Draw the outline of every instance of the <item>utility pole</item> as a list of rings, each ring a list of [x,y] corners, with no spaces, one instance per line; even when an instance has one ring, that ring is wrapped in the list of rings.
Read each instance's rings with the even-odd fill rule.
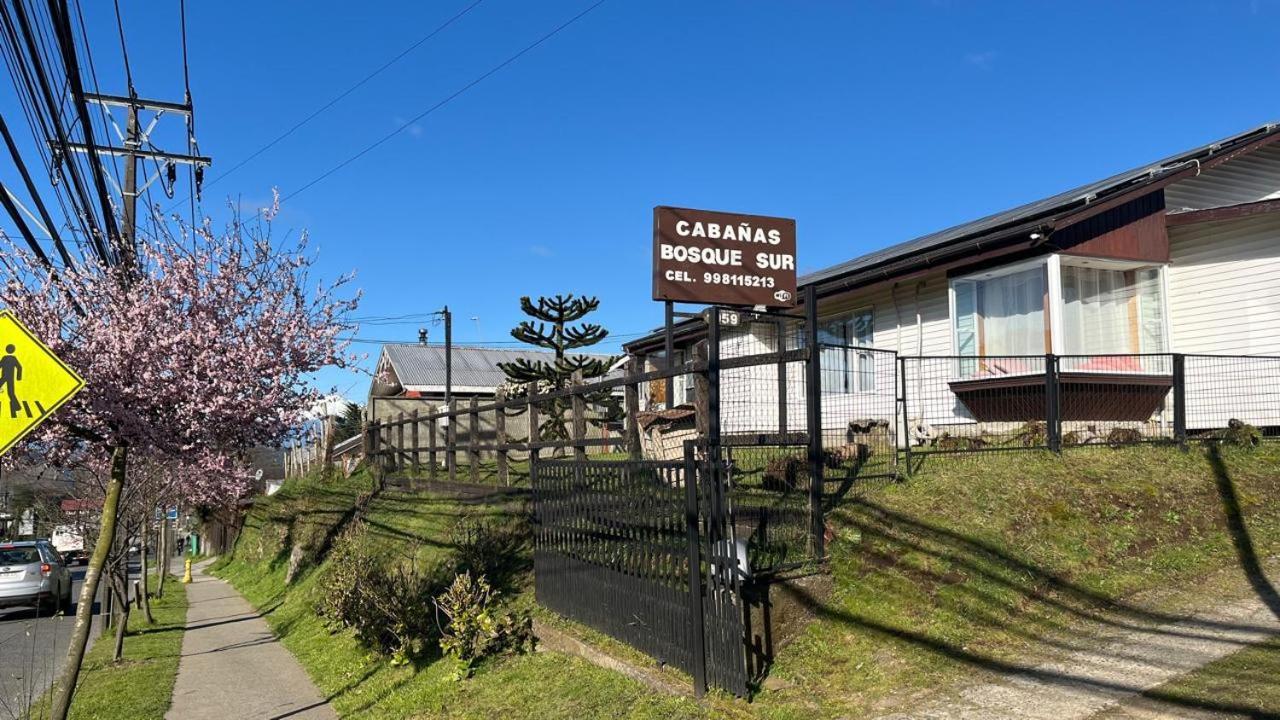
[[[123,227],[118,230],[118,258],[124,272],[124,285],[128,286],[136,272],[137,244],[137,198],[163,176],[170,191],[176,180],[178,164],[195,166],[195,192],[198,196],[204,168],[211,164],[211,158],[192,154],[169,153],[156,147],[150,140],[151,133],[166,113],[178,114],[185,118],[189,147],[195,147],[192,132],[193,113],[189,90],[183,103],[138,99],[130,81],[129,97],[84,92],[74,60],[74,47],[64,43],[64,53],[69,56],[68,74],[72,95],[79,108],[87,143],[60,143],[68,151],[86,154],[97,178],[111,179],[112,174],[105,171],[105,156],[122,157],[125,161],[124,187],[115,187],[122,199],[121,218]],[[120,655],[128,615],[127,564],[128,540],[117,532],[119,507],[128,455],[127,446],[113,449],[111,478],[106,487],[98,546],[91,558],[81,593],[82,610],[78,608],[64,670],[57,684],[51,705],[50,717],[64,720],[68,715],[88,640],[91,624],[89,599],[99,590],[107,605],[107,623],[116,613],[116,656]],[[97,144],[93,139],[87,106],[91,102],[100,105],[107,120],[120,132],[111,113],[114,108],[126,108],[127,116],[122,147]],[[103,576],[110,573],[108,551],[101,541],[111,537],[115,557],[121,558],[115,579]],[[152,159],[156,164],[155,172],[139,187],[138,164],[139,159]],[[104,185],[100,192],[108,227],[115,228],[108,196]],[[117,598],[125,607],[114,608],[110,586],[117,583],[124,596]],[[139,115],[144,110],[154,115],[143,128]]]
[[[445,402],[447,406],[452,399],[452,314],[447,305],[441,311],[443,318],[445,334]]]
[[[122,148],[109,145],[90,145],[82,143],[67,143],[72,151],[88,154],[92,157],[106,155],[123,157],[125,162],[123,186],[118,188],[123,202],[120,256],[122,265],[131,270],[136,260],[137,234],[137,198],[165,174],[171,183],[176,176],[175,167],[180,164],[191,165],[202,171],[213,161],[206,156],[167,152],[147,145],[151,145],[151,133],[165,114],[177,114],[183,116],[189,128],[191,124],[192,108],[189,102],[179,103],[142,99],[131,93],[128,97],[94,93],[83,93],[84,100],[103,106],[109,114],[112,108],[124,107],[127,114]],[[156,161],[158,169],[138,187],[138,162],[142,158]],[[140,124],[140,111],[152,112],[154,116],[145,128]]]
[[[445,407],[449,410],[453,410],[452,383],[452,314],[447,305],[440,311],[444,321],[445,341]],[[451,451],[445,453],[448,476],[451,481],[456,477],[456,453]],[[451,427],[446,433],[447,438],[456,438],[456,433]],[[448,417],[448,421],[451,425],[457,421],[457,417]]]

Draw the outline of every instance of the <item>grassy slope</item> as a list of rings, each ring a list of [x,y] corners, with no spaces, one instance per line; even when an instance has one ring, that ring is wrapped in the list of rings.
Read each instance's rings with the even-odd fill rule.
[[[784,687],[760,692],[751,704],[715,697],[706,705],[654,694],[635,683],[574,659],[550,655],[516,658],[486,667],[470,682],[449,683],[445,667],[392,668],[364,653],[348,635],[329,635],[314,614],[316,571],[282,593],[287,540],[322,535],[325,527],[341,519],[368,483],[360,478],[329,485],[297,482],[255,509],[231,563],[222,572],[257,604],[274,608],[268,618],[344,715],[375,717],[648,717],[749,716],[776,718],[860,716],[894,709],[977,669],[1027,662],[1050,652],[1078,631],[1152,617],[1151,607],[1169,608],[1175,599],[1144,600],[1141,608],[1118,599],[1160,587],[1181,586],[1210,571],[1238,564],[1237,543],[1227,529],[1228,510],[1237,506],[1260,556],[1280,551],[1280,445],[1253,451],[1223,450],[1219,461],[1198,449],[1184,455],[1168,448],[1081,449],[1058,458],[1037,451],[934,463],[911,481],[845,497],[831,517],[834,592],[828,599],[790,598],[813,603],[817,620],[780,654],[772,675]],[[401,543],[420,537],[424,554],[448,552],[447,533],[461,507],[441,498],[387,494],[371,503],[368,516],[384,542]]]
[[[290,541],[314,546],[338,524],[350,519],[349,510],[373,486],[362,472],[352,478],[325,484],[314,480],[293,481],[274,496],[259,503],[251,513],[231,561],[220,563],[215,572],[235,585],[255,605],[269,609],[267,620],[344,717],[428,717],[487,718],[510,707],[512,718],[608,715],[616,707],[631,707],[634,717],[679,718],[685,701],[647,696],[638,684],[574,659],[544,655],[513,658],[483,669],[466,683],[448,681],[449,663],[435,662],[418,667],[395,667],[363,650],[348,633],[331,634],[314,612],[323,567],[306,573],[286,590],[284,582]],[[364,515],[372,541],[400,551],[413,547],[422,560],[431,560],[451,551],[448,538],[461,515],[493,519],[510,518],[520,508],[466,505],[441,497],[386,491],[371,500]],[[528,693],[529,684],[557,677],[553,693]]]
[[[86,657],[73,702],[70,715],[75,720],[143,720],[163,718],[169,707],[177,673],[187,608],[185,587],[177,581],[166,582],[165,597],[151,602],[155,625],[148,625],[139,610],[130,614],[129,633],[125,641],[125,659],[119,666],[110,661],[114,645],[110,634],[98,639]],[[33,710],[32,717],[43,717],[44,707]]]

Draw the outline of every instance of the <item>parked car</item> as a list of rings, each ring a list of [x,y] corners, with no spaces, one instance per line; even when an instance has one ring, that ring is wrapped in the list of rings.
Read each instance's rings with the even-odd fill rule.
[[[72,577],[62,560],[50,542],[43,540],[0,543],[0,608],[20,606],[34,606],[39,610],[51,613],[60,609],[69,614],[72,601]]]
[[[86,551],[82,549],[65,550],[62,554],[63,561],[66,566],[70,567],[87,564],[88,560],[88,555]]]

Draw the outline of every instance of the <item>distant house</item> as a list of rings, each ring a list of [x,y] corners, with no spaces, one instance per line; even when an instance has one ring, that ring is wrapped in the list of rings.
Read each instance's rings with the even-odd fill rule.
[[[1016,420],[991,405],[990,398],[1042,388],[1046,354],[1059,356],[1065,383],[1083,393],[1149,394],[1156,408],[1148,423],[1168,423],[1171,353],[1246,356],[1233,363],[1187,358],[1188,427],[1218,428],[1234,417],[1264,427],[1280,427],[1280,398],[1256,389],[1280,387],[1280,363],[1250,359],[1280,355],[1280,124],[1269,124],[1034,202],[866,254],[800,278],[801,298],[809,287],[816,293],[820,326],[824,430],[839,430],[851,418],[835,416],[843,406],[881,417],[894,418],[894,397],[884,389],[896,383],[921,414],[909,421],[934,426],[970,423],[989,417]],[[761,374],[735,391],[722,389],[722,403],[758,406],[758,412],[735,416],[768,425],[776,402],[776,379]],[[721,342],[721,357],[777,350],[779,324],[759,321]],[[662,335],[655,333],[624,346],[629,354],[654,364],[661,355]],[[706,334],[702,321],[686,321],[678,327],[676,351],[682,356]],[[902,363],[901,374],[875,350],[934,360]],[[677,383],[675,403],[685,402],[686,386]]]
[[[434,406],[443,405],[446,391],[446,362],[445,349],[441,344],[384,344],[380,354],[371,386],[367,413],[369,420],[392,418],[401,412],[422,411],[424,399]],[[475,398],[482,401],[494,399],[499,388],[507,383],[507,377],[497,365],[524,359],[535,361],[554,362],[554,353],[547,351],[456,346],[452,350],[452,394],[462,402]],[[603,359],[610,359],[605,355],[591,355]]]

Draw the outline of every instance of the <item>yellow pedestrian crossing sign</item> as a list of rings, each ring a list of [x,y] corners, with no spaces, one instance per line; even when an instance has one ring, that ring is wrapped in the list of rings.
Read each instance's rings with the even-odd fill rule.
[[[8,311],[0,311],[0,455],[4,454],[19,440],[37,426],[83,387],[84,383],[80,376],[57,357]]]

